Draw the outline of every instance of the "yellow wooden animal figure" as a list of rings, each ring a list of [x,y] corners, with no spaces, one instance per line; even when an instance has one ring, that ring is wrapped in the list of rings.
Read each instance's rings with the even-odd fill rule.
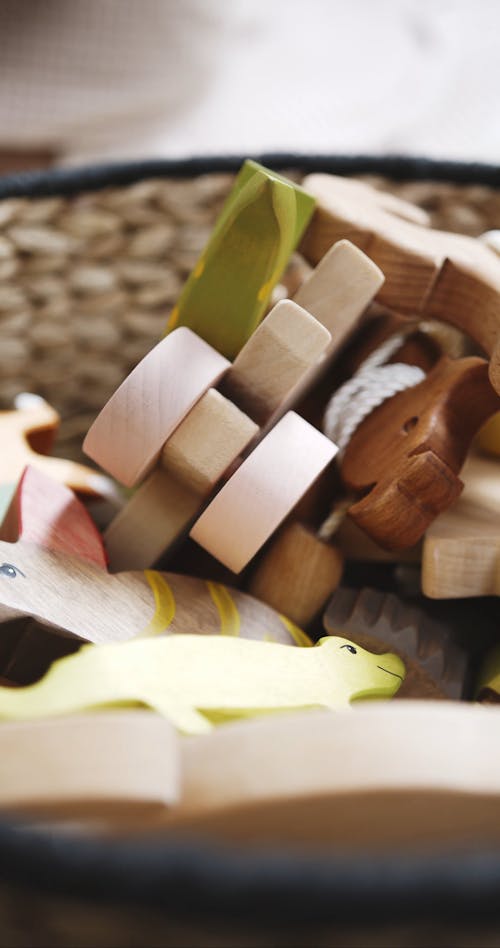
[[[186,634],[99,647],[85,646],[79,653],[56,661],[40,682],[22,689],[0,688],[0,719],[20,719],[63,714],[106,706],[143,704],[167,717],[180,731],[190,734],[209,733],[214,723],[230,718],[311,707],[344,708],[355,698],[391,698],[402,684],[405,672],[401,659],[394,654],[374,655],[340,637],[324,637],[314,648],[296,649],[286,645],[216,636],[199,636]]]

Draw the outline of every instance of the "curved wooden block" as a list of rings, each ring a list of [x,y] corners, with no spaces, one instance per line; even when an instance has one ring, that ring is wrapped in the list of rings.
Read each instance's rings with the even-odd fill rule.
[[[221,489],[192,528],[190,536],[234,572],[240,572],[258,551],[336,454],[336,446],[295,413],[289,411],[258,445]]]
[[[344,851],[394,851],[395,846],[449,845],[450,839],[465,843],[471,839],[491,846],[493,838],[500,842],[500,761],[497,753],[500,710],[495,707],[473,706],[459,702],[405,701],[354,706],[349,712],[311,712],[229,724],[207,737],[196,737],[182,743],[183,798],[179,807],[168,815],[164,829],[218,838],[241,844],[299,843],[325,847],[335,846]]]
[[[500,260],[497,254],[484,243],[474,238],[427,228],[406,212],[412,206],[405,204],[402,215],[399,208],[403,203],[357,182],[329,175],[317,174],[307,177],[303,183],[306,188],[318,200],[318,207],[300,248],[310,262],[316,263],[338,239],[347,238],[365,252],[383,271],[386,279],[378,295],[379,301],[400,312],[438,319],[452,324],[470,336],[490,358],[490,378],[496,390],[500,392]]]
[[[9,765],[4,767],[0,787],[0,809],[13,813],[60,820],[79,818],[99,818],[111,823],[163,814],[166,808],[176,804],[180,797],[180,766],[178,740],[173,727],[160,716],[144,711],[121,710],[87,715],[75,715],[39,721],[4,723],[0,726],[0,756]]]
[[[83,445],[85,452],[125,486],[133,486],[141,480],[155,463],[165,442],[209,387],[215,386],[230,364],[227,360],[187,328],[181,327],[173,332],[150,351],[116,391],[90,428]]]

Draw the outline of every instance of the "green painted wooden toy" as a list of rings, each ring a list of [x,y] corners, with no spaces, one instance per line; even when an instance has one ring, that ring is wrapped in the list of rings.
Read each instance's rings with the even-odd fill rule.
[[[206,246],[184,287],[178,302],[168,318],[167,333],[178,326],[187,326],[227,357],[233,359],[252,333],[264,315],[271,293],[310,220],[315,204],[314,198],[294,183],[248,159],[242,167]]]
[[[401,685],[405,672],[401,659],[394,654],[374,655],[340,637],[324,637],[315,647],[302,649],[280,644],[220,636],[184,634],[155,639],[138,639],[118,645],[83,647],[79,653],[56,661],[42,680],[23,689],[0,688],[0,719],[30,719],[111,706],[144,705],[164,715],[182,732],[192,734],[209,732],[214,724],[232,718],[310,707],[345,708],[353,698],[391,698]]]

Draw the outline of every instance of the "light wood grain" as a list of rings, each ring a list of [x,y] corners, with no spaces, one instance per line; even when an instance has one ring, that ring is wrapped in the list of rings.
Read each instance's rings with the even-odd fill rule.
[[[176,804],[180,797],[180,761],[177,735],[169,722],[157,715],[143,711],[114,711],[26,722],[2,723],[0,727],[0,752],[5,765],[0,788],[0,809],[16,815],[50,818],[57,821],[78,818],[101,818],[112,824],[141,818],[150,820],[154,813],[158,818],[165,809]]]
[[[211,836],[246,845],[299,842],[311,846],[337,846],[344,851],[389,850],[396,846],[423,847],[482,841],[489,844],[500,839],[500,764],[495,751],[500,720],[500,709],[452,702],[408,702],[355,705],[351,711],[332,713],[315,711],[227,725],[208,736],[182,742],[184,789],[181,805],[168,816],[165,831]]]
[[[173,332],[152,349],[121,385],[103,409],[89,431],[84,442],[84,451],[125,486],[133,486],[142,480],[156,462],[165,442],[204,393],[217,382],[229,366],[228,361],[187,328],[182,327]]]
[[[490,377],[496,390],[500,391],[500,258],[486,244],[466,236],[433,230],[401,216],[380,192],[367,193],[366,186],[334,176],[312,175],[305,178],[304,185],[317,199],[318,206],[301,246],[302,251],[309,261],[316,263],[338,239],[347,238],[363,250],[382,270],[386,278],[378,296],[381,302],[399,311],[449,322],[469,335],[490,356]]]
[[[265,423],[281,406],[285,399],[293,398],[294,390],[311,368],[318,364],[331,342],[330,332],[303,308],[290,300],[283,300],[276,305],[253,334],[234,361],[223,382],[223,390],[248,414],[260,424]]]
[[[124,641],[138,635],[156,635],[168,632],[221,634],[273,640],[289,644],[297,641],[297,633],[283,617],[251,597],[222,585],[171,573],[159,573],[155,571],[108,573],[101,539],[85,509],[72,492],[35,470],[27,469],[0,534],[0,621],[24,615],[33,617],[43,624],[52,626],[69,636],[96,643]]]
[[[244,461],[215,497],[190,531],[191,537],[234,572],[240,572],[249,562],[336,454],[336,448],[315,429],[293,412],[288,412]]]
[[[269,549],[264,552],[248,585],[248,590],[255,596],[286,615],[302,627],[306,627],[319,612],[340,581],[343,567],[343,557],[336,548],[318,539],[313,532],[300,523],[293,522],[284,526],[274,539]]]
[[[464,490],[459,500],[449,509],[438,517],[427,531],[423,548],[422,571],[422,587],[424,594],[432,598],[455,598],[491,595],[500,595],[500,465],[498,461],[474,455],[468,459],[463,471]]]

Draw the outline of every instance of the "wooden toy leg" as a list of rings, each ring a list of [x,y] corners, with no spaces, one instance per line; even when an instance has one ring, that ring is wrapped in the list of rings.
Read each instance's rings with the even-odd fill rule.
[[[234,572],[240,572],[279,525],[335,455],[337,448],[316,430],[293,412],[288,412],[277,424],[243,463],[219,492],[195,524],[190,533],[191,537]]]
[[[313,533],[300,523],[289,523],[283,528],[272,542],[270,547],[263,555],[248,585],[249,591],[255,596],[286,615],[300,626],[307,626],[320,611],[340,581],[342,573],[343,557],[336,548],[318,539]]]
[[[9,764],[4,767],[0,790],[0,808],[15,813],[59,820],[79,818],[103,818],[110,823],[143,817],[150,819],[152,814],[176,804],[180,796],[180,763],[178,755],[178,739],[170,723],[151,712],[128,710],[57,718],[29,722],[1,723],[0,728],[0,753],[3,761]]]

